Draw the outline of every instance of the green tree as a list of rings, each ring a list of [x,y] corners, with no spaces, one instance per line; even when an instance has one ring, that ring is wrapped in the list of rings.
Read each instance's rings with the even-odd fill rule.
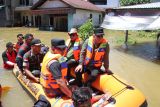
[[[152,1],[150,0],[120,0],[121,7],[122,6],[134,5],[139,4],[150,3]]]
[[[93,24],[91,19],[90,19],[86,21],[83,25],[78,28],[78,33],[81,39],[84,41],[88,38],[89,38],[89,35],[90,37],[93,33],[93,27],[94,29]]]

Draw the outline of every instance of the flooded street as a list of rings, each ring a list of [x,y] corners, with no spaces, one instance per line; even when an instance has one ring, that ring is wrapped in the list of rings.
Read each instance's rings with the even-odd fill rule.
[[[126,80],[131,84],[132,84],[140,90],[146,97],[148,103],[148,107],[159,107],[160,105],[160,91],[159,93],[160,87],[160,64],[155,63],[155,58],[156,54],[155,43],[150,42],[152,43],[135,44],[137,45],[129,46],[129,51],[124,51],[119,47],[113,48],[111,43],[110,60],[110,68],[112,72],[118,75],[122,78]],[[0,83],[4,86],[8,86],[12,87],[10,91],[4,95],[2,99],[2,103],[4,107],[32,107],[34,103],[34,102],[31,98],[21,86],[16,79],[12,73],[12,71],[8,71],[3,69],[2,66],[2,58],[0,61]],[[53,37],[54,34],[49,32],[49,35],[52,35],[50,36],[42,36],[45,35],[45,32],[34,31],[38,38],[39,38],[50,46],[50,38],[54,38]],[[1,55],[4,49],[5,51],[5,44],[7,40],[5,37],[5,42],[3,41],[3,37],[0,37],[0,44],[2,47],[0,51]],[[62,37],[66,39],[66,37],[64,37],[64,33],[58,33],[58,35],[63,35],[59,37]],[[18,34],[19,30],[14,30],[15,34],[14,35]],[[15,39],[13,39],[15,42],[16,37],[11,37]]]

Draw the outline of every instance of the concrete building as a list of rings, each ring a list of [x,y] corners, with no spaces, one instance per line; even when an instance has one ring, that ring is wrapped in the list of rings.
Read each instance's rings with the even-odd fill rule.
[[[33,5],[31,9],[32,10],[32,14],[37,15],[40,17],[40,20],[42,28],[43,30],[43,26],[45,26],[44,28],[49,26],[53,26],[49,28],[59,31],[68,31],[73,27],[77,27],[81,25],[87,21],[85,20],[92,19],[94,26],[99,26],[101,23],[103,19],[102,14],[104,11],[93,4],[89,2],[80,0],[40,0],[40,1]]]

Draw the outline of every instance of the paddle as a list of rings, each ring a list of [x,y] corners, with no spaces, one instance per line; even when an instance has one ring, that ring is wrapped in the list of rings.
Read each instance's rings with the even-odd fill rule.
[[[1,95],[6,93],[12,88],[9,86],[5,86],[1,87],[0,85],[0,97],[1,99]]]

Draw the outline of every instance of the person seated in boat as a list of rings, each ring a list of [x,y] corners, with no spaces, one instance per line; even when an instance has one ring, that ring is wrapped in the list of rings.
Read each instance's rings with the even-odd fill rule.
[[[17,43],[14,44],[14,48],[16,51],[17,53],[19,50],[20,46],[24,43],[23,38],[24,40],[23,34],[18,34],[17,37],[17,41],[18,39]]]
[[[82,80],[82,74],[83,72],[87,72],[89,75],[88,80],[86,84],[86,85],[90,87],[91,83],[96,80],[97,75],[102,72],[102,70],[101,68],[103,63],[105,70],[103,72],[109,72],[109,46],[108,41],[104,38],[103,37],[104,35],[103,28],[95,28],[94,31],[93,35],[88,38],[90,39],[88,39],[83,43],[82,48],[80,54],[80,59],[79,64],[76,68],[75,70],[77,82],[78,80],[80,85],[81,84],[82,84],[81,78]]]
[[[13,43],[12,42],[8,42],[6,45],[6,49],[2,54],[3,63],[3,67],[6,69],[12,69],[14,67],[15,63],[15,61],[17,53],[14,49],[13,47]]]
[[[51,42],[51,51],[48,52],[45,56],[43,60],[41,71],[40,82],[43,87],[45,94],[49,97],[53,97],[60,96],[64,94],[69,97],[73,96],[72,95],[72,94],[69,88],[68,88],[66,79],[67,73],[67,67],[66,58],[63,56],[65,51],[66,45],[65,46],[65,41],[62,39],[52,39]]]
[[[23,72],[23,58],[24,54],[30,50],[31,49],[31,45],[30,44],[33,39],[33,35],[31,34],[26,34],[24,37],[25,41],[21,46],[19,49],[19,50],[16,57],[16,62],[18,67],[21,72]]]
[[[81,88],[76,88],[78,89],[74,90],[72,95],[73,105],[75,107],[103,107],[108,104],[111,97],[111,94],[107,93],[105,94],[92,96],[92,90],[91,92],[90,88],[86,87],[79,87]]]
[[[31,50],[24,54],[23,59],[23,65],[24,73],[31,79],[35,82],[39,83],[40,72],[41,68],[41,64],[43,60],[45,54],[41,52],[41,43],[40,39],[33,39],[31,42]]]
[[[66,42],[67,47],[65,52],[65,56],[67,57],[68,70],[67,75],[69,81],[70,77],[69,79],[70,76],[70,72],[71,68],[76,68],[74,67],[78,66],[79,62],[79,59],[81,47],[82,43],[77,33],[77,29],[75,28],[71,28],[70,32],[68,32],[69,38]]]

